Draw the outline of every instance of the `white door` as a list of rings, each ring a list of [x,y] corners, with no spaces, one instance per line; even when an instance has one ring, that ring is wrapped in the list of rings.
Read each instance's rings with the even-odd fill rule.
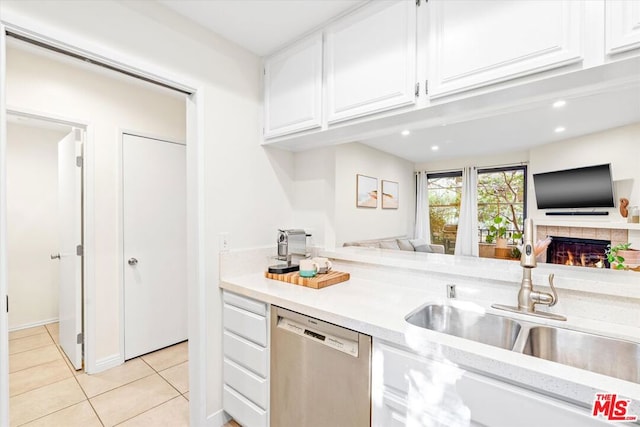
[[[75,129],[58,143],[58,185],[60,261],[59,306],[59,337],[60,345],[75,369],[82,369],[82,257],[79,247],[82,243],[82,169],[77,162],[77,157],[81,156],[81,148],[82,130]]]
[[[123,230],[124,252],[124,312],[125,360],[186,340],[188,335],[187,320],[186,215],[186,147],[180,144],[125,134],[123,138]]]
[[[264,78],[265,92],[265,137],[273,137],[321,126],[322,90],[322,32],[308,38],[265,60],[265,74]]]
[[[416,73],[416,2],[399,0],[372,2],[328,27],[326,31],[327,88],[328,120],[331,123],[415,103]]]

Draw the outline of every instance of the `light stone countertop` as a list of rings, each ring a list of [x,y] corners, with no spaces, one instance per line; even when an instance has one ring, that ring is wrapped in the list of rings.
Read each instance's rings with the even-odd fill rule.
[[[640,342],[640,292],[633,292],[636,273],[619,272],[627,276],[622,280],[610,280],[611,274],[591,274],[561,270],[559,275],[554,269],[542,268],[542,274],[534,274],[534,283],[541,283],[550,270],[561,278],[559,287],[577,302],[566,305],[568,311],[582,314],[581,298],[595,294],[595,301],[609,296],[616,301],[630,300],[630,321],[624,318],[613,323],[600,320],[606,316],[594,317],[571,315],[566,323],[499,311],[491,308],[491,302],[514,304],[521,272],[518,262],[486,260],[429,254],[402,253],[366,248],[341,248],[334,251],[320,251],[320,255],[332,257],[334,269],[352,273],[349,281],[318,290],[267,279],[261,271],[266,266],[264,251],[259,255],[236,252],[226,261],[222,260],[220,287],[229,291],[304,314],[410,348],[434,358],[445,359],[462,367],[535,389],[548,394],[589,407],[596,392],[616,393],[633,400],[631,410],[640,416],[640,385],[472,341],[410,325],[403,319],[412,311],[426,303],[453,303],[532,323],[547,324]],[[453,279],[462,289],[461,298],[449,301],[444,298],[445,285]],[[246,259],[252,260],[254,272],[247,273]],[[631,290],[632,298],[621,298],[616,294]],[[622,309],[611,305],[612,316]],[[480,289],[490,294],[476,298]],[[574,288],[582,286],[581,290],[576,298]],[[517,282],[506,286],[501,282]],[[564,315],[563,310],[553,310]]]

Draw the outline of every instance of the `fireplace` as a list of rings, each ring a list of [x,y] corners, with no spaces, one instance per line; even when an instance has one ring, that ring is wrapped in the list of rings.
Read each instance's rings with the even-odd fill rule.
[[[558,237],[552,236],[552,241],[547,250],[546,256],[547,262],[557,264],[579,266],[583,267],[608,268],[609,264],[605,255],[605,250],[612,241],[606,240],[591,239],[568,237]]]

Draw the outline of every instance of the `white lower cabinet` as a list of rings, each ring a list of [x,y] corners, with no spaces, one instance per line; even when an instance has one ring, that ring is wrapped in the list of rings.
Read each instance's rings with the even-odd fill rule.
[[[603,426],[608,424],[602,420],[593,418],[588,410],[511,384],[461,369],[451,362],[434,360],[417,354],[409,350],[374,338],[372,368],[373,375],[372,394],[372,427],[404,426],[443,426],[532,427],[545,426],[582,427]]]
[[[223,291],[223,383],[223,409],[244,427],[267,427],[269,423],[269,324],[268,320],[269,308],[267,304],[225,291]]]

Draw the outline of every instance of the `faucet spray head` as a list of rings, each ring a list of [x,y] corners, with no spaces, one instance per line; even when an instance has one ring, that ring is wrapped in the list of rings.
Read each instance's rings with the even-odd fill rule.
[[[537,267],[537,263],[535,253],[535,249],[533,243],[533,220],[530,218],[526,218],[524,226],[524,240],[523,247],[521,255],[521,266],[527,268],[533,268]]]

